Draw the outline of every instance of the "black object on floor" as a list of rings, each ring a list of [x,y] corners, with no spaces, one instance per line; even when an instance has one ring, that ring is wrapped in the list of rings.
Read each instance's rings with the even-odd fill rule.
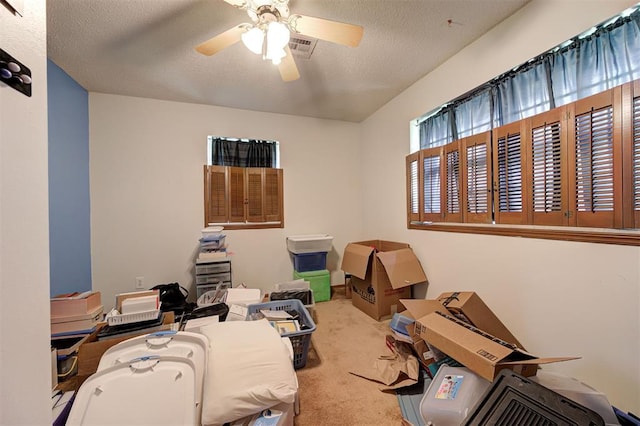
[[[563,426],[604,426],[604,422],[601,416],[592,410],[510,370],[502,370],[480,400],[465,419],[464,426],[486,426],[490,425],[503,426],[550,426],[554,425]]]

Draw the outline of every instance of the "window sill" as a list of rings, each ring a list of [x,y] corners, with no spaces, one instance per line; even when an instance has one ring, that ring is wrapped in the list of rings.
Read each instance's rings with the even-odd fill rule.
[[[468,224],[446,223],[441,222],[435,223],[412,222],[408,224],[408,229],[463,233],[531,238],[568,241],[610,244],[634,246],[640,246],[640,230],[623,230],[592,228],[579,228],[537,226],[517,225],[482,224]]]
[[[211,223],[207,226],[222,226],[226,230],[254,229],[263,229],[280,228],[284,228],[283,222],[238,222],[234,223]]]

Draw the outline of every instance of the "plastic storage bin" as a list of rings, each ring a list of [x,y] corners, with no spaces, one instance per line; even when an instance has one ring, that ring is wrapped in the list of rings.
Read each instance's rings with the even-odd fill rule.
[[[300,272],[317,271],[326,269],[326,262],[327,252],[314,252],[316,253],[311,253],[293,254],[294,270]]]
[[[200,239],[200,246],[201,250],[216,250],[221,248],[224,246],[225,236],[224,234],[212,234],[204,236]]]
[[[444,365],[439,368],[420,404],[420,414],[425,424],[432,424],[436,426],[457,426],[461,424],[467,415],[489,386],[490,382],[464,367],[451,367]]]
[[[331,295],[330,274],[328,270],[324,270],[303,272],[294,271],[294,279],[303,279],[309,282],[313,293],[315,302],[330,301]]]
[[[415,320],[399,313],[395,313],[392,318],[390,324],[390,328],[395,331],[405,336],[409,336],[409,331],[408,333],[407,327],[415,322]]]
[[[555,373],[550,371],[540,370],[537,375],[529,379],[590,409],[598,413],[603,419],[606,425],[614,425],[618,424],[618,420],[614,411],[606,396],[602,393],[596,390],[574,378]]]
[[[287,248],[291,253],[298,254],[304,253],[327,252],[331,251],[333,236],[326,234],[311,234],[305,235],[290,236],[286,238]]]
[[[293,363],[295,369],[299,369],[305,367],[312,334],[315,330],[316,326],[310,314],[300,300],[296,299],[286,300],[268,302],[256,304],[252,304],[247,307],[248,313],[247,320],[252,314],[257,313],[261,310],[282,310],[286,311],[295,310],[300,314],[301,326],[304,324],[307,328],[303,330],[295,332],[282,334],[283,337],[288,337],[293,347],[294,357]]]

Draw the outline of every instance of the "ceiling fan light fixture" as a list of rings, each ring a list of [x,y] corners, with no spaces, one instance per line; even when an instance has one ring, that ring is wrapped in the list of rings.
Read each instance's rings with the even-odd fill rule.
[[[264,32],[259,28],[254,26],[247,31],[241,34],[241,38],[244,45],[252,52],[256,54],[262,54],[263,48],[264,36]]]

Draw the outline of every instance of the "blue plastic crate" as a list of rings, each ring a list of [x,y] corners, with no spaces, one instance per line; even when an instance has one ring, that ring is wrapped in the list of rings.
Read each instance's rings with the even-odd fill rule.
[[[294,267],[295,271],[300,272],[317,271],[326,269],[326,262],[327,252],[317,252],[313,253],[309,253],[293,254]]]
[[[306,365],[308,352],[310,345],[311,335],[316,328],[316,326],[309,312],[300,300],[295,299],[274,301],[257,304],[252,304],[247,307],[248,311],[247,319],[250,319],[252,314],[257,313],[261,310],[283,310],[287,311],[294,310],[300,313],[301,326],[306,325],[307,329],[296,332],[282,334],[283,337],[288,337],[293,347],[294,355],[293,365],[296,370],[302,368]]]

